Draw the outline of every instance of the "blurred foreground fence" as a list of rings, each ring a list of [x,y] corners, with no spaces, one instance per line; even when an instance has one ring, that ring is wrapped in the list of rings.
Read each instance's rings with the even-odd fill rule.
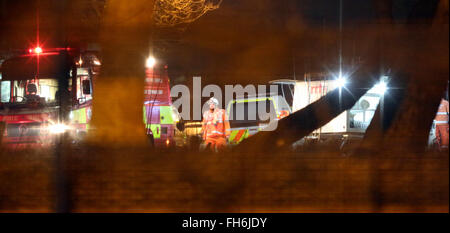
[[[96,86],[100,97],[95,99],[93,122],[99,132],[89,145],[78,147],[62,144],[58,153],[51,148],[9,151],[2,149],[0,153],[0,212],[46,212],[61,211],[86,212],[342,212],[448,212],[449,196],[449,168],[448,153],[425,152],[424,148],[430,127],[448,78],[448,1],[441,1],[442,17],[436,17],[434,23],[398,25],[377,21],[374,27],[357,30],[353,36],[363,48],[362,56],[367,59],[359,72],[366,72],[352,77],[354,97],[346,94],[341,107],[337,102],[333,92],[307,108],[281,120],[278,131],[254,136],[232,153],[223,154],[181,153],[154,153],[143,145],[145,137],[139,136],[141,116],[142,84],[144,61],[140,55],[148,45],[149,27],[141,26],[150,23],[150,13],[119,25],[125,17],[115,10],[129,4],[122,1],[111,1],[114,5],[108,9],[104,34],[112,37],[105,37],[105,58],[102,74],[105,79]],[[294,139],[298,140],[353,105],[364,92],[361,88],[368,88],[370,73],[378,79],[383,62],[392,70],[392,91],[384,109],[379,109],[361,146],[347,158],[332,150],[326,150],[291,153],[284,150]],[[56,185],[55,174],[63,174],[64,185]],[[285,140],[278,148],[274,146],[274,139]],[[117,80],[128,79],[125,89]],[[121,64],[131,64],[128,69],[118,69]],[[272,149],[270,155],[266,149]]]
[[[381,154],[375,157],[343,157],[340,153],[328,152],[271,154],[197,154],[176,153],[152,154],[145,149],[117,149],[113,151],[104,148],[86,147],[90,149],[65,149],[67,188],[65,192],[68,207],[67,211],[80,212],[448,212],[449,190],[449,166],[448,153],[406,154],[399,156]],[[47,151],[32,150],[14,154],[2,152],[0,156],[0,212],[55,212],[56,193],[53,176],[55,173],[52,154]]]

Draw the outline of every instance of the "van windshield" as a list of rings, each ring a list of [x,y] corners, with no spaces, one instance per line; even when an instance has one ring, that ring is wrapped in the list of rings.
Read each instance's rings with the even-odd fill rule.
[[[229,113],[230,128],[252,127],[256,127],[262,124],[268,124],[271,119],[276,119],[276,115],[275,108],[271,100],[266,99],[264,100],[244,102],[234,101],[230,106],[228,111]],[[262,112],[259,115],[258,112]]]

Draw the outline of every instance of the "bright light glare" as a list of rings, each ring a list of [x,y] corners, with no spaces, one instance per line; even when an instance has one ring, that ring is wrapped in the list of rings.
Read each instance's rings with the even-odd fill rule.
[[[150,56],[151,57],[147,58],[146,63],[146,67],[149,68],[153,68],[156,63],[156,61],[154,57]]]
[[[341,88],[345,86],[347,82],[346,78],[341,76],[336,80],[336,81],[339,88]]]
[[[49,132],[53,134],[58,134],[63,133],[68,130],[70,129],[70,127],[64,124],[56,124],[48,126]]]
[[[42,48],[38,47],[37,46],[34,50],[35,53],[38,54],[42,53],[43,49],[42,51]]]
[[[374,92],[381,95],[385,95],[384,94],[387,90],[387,84],[383,81],[381,81],[375,85],[374,88]]]

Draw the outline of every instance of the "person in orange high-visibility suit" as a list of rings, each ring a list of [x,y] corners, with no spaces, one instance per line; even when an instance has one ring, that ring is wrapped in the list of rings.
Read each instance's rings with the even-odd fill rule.
[[[228,117],[225,110],[218,108],[219,103],[216,98],[213,97],[208,100],[209,109],[203,113],[203,119],[202,123],[203,137],[204,143],[201,148],[205,148],[209,147],[216,152],[223,150],[226,146],[228,136],[229,138],[230,130],[229,132],[230,127]]]
[[[434,120],[435,125],[436,127],[435,131],[436,139],[440,150],[441,149],[448,149],[449,143],[449,103],[446,99],[442,99],[436,116]]]

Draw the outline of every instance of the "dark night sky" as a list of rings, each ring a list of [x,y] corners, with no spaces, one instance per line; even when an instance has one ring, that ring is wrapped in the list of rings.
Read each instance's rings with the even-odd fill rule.
[[[187,26],[186,30],[172,38],[164,37],[156,38],[163,41],[175,39],[177,43],[166,43],[164,51],[159,54],[169,65],[172,78],[176,79],[181,76],[187,77],[198,74],[208,78],[212,82],[220,83],[255,82],[255,79],[262,83],[271,79],[292,76],[295,68],[296,74],[302,76],[305,71],[316,71],[324,66],[336,66],[339,44],[339,1],[315,0],[298,1],[294,0],[224,0],[220,8],[209,12],[193,23]],[[36,9],[39,9],[40,31],[41,39],[51,46],[62,37],[71,45],[84,44],[95,41],[98,22],[89,27],[73,26],[79,16],[69,12],[62,15],[57,14],[62,1],[54,0],[41,0],[38,8],[35,0],[0,0],[0,36],[0,46],[1,50],[28,47],[36,34]],[[342,19],[344,31],[352,32],[375,22],[376,15],[376,0],[343,0]],[[413,12],[422,17],[427,17],[434,11],[433,5],[437,0],[421,1],[425,4],[417,4],[421,0],[392,0],[393,4],[390,13],[396,22],[400,22]],[[347,58],[358,56],[358,38],[352,38],[352,33],[345,33],[344,38],[344,51]],[[69,25],[70,30],[64,32],[51,30],[64,23]]]
[[[168,54],[173,72],[178,71],[186,72],[188,77],[194,74],[201,74],[211,77],[211,82],[228,83],[265,82],[272,79],[293,76],[295,66],[297,78],[307,71],[317,71],[325,66],[330,67],[336,66],[339,48],[339,1],[313,0],[296,1],[292,0],[277,1],[263,0],[244,0],[240,1],[224,0],[220,8],[207,14],[195,22],[189,25],[181,40]],[[353,36],[356,31],[376,23],[376,1],[342,0],[343,48],[344,54],[348,60],[358,55],[358,38]],[[425,6],[418,4],[419,0],[393,0],[393,5],[389,12],[395,23],[403,23],[407,16],[418,9],[423,10],[422,16],[427,17],[434,11],[432,3],[437,1],[427,1]]]
[[[311,63],[318,59],[317,56],[324,56],[322,47],[326,46],[327,54],[329,58],[337,56],[337,41],[338,35],[336,30],[339,23],[339,1],[291,1],[246,0],[244,1],[223,1],[220,9],[210,12],[189,26],[182,39],[179,49],[175,49],[173,54],[168,54],[175,66],[179,65],[181,70],[197,73],[205,73],[211,76],[226,76],[220,80],[251,81],[262,78],[262,82],[278,77],[285,77],[293,74],[294,64],[298,73],[303,73],[305,61]],[[365,22],[373,20],[374,13],[370,1],[347,1],[343,1],[343,24],[346,25],[350,22]],[[334,37],[331,41],[325,42],[319,41],[311,31],[315,32],[327,29]],[[309,51],[312,47],[314,51]]]

